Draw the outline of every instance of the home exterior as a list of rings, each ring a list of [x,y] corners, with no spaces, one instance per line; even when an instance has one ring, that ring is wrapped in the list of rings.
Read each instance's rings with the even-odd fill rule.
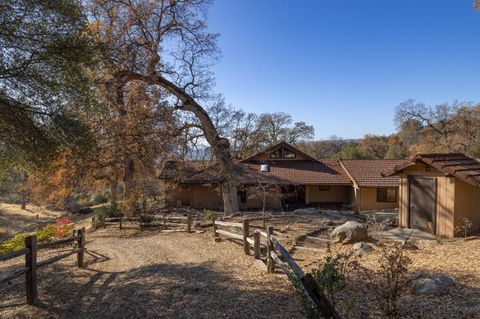
[[[406,228],[414,228],[429,232],[436,235],[452,237],[456,235],[455,227],[463,223],[463,218],[468,218],[472,223],[472,231],[480,228],[480,163],[462,154],[447,153],[449,154],[420,154],[390,170],[385,171],[383,175],[388,176],[399,176],[400,180],[399,193],[399,226]]]
[[[340,164],[347,174],[352,182],[354,197],[353,206],[356,211],[377,210],[393,209],[398,207],[398,192],[399,180],[397,176],[390,176],[386,177],[382,176],[382,172],[392,168],[404,162],[406,160],[341,160]]]
[[[282,208],[288,210],[308,206],[346,206],[359,210],[367,210],[390,209],[398,207],[398,190],[399,180],[398,176],[384,177],[381,174],[383,170],[391,169],[403,161],[381,160],[340,160],[318,160],[290,145],[283,142],[242,160],[234,162],[237,184],[239,205],[241,209],[258,209],[263,207],[264,200],[266,208],[271,209]],[[166,206],[188,206],[199,209],[222,209],[223,203],[220,189],[221,177],[215,163],[210,161],[186,161],[170,160],[165,162],[159,176],[162,181]]]

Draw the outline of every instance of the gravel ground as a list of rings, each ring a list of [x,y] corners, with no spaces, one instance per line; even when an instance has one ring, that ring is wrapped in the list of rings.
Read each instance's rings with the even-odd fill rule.
[[[0,287],[0,318],[304,318],[301,304],[290,282],[282,275],[266,275],[254,265],[252,257],[243,255],[241,246],[228,241],[215,243],[210,233],[194,234],[178,233],[140,232],[133,230],[119,230],[111,228],[87,233],[86,269],[78,269],[75,265],[75,255],[40,270],[38,275],[40,304],[38,308],[25,305],[23,278],[14,279],[7,287]],[[1,273],[12,267],[13,261],[0,266]],[[47,257],[42,255],[39,259]]]
[[[400,302],[400,308],[402,312],[402,318],[425,318],[430,319],[449,318],[480,318],[480,240],[464,241],[460,239],[441,240],[437,243],[431,243],[417,244],[418,249],[408,251],[407,254],[413,262],[409,267],[409,276],[414,277],[419,274],[446,274],[456,282],[455,286],[450,288],[443,294],[439,296],[421,296],[412,294],[410,289],[402,292],[402,298]],[[351,272],[345,289],[341,294],[342,298],[356,300],[355,310],[351,312],[348,318],[362,318],[361,313],[368,313],[368,318],[385,318],[377,309],[373,295],[376,291],[365,291],[365,283],[361,281],[355,273]],[[309,270],[320,267],[328,253],[296,250],[293,256],[304,270]],[[370,245],[377,250],[357,259],[361,264],[372,270],[378,269],[379,247],[371,241]],[[333,255],[342,252],[346,252],[352,249],[352,245],[346,245],[336,244],[331,247]]]

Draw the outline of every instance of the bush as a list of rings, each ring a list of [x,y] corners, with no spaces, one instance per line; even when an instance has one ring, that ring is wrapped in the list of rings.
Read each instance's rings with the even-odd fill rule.
[[[203,214],[204,214],[203,218],[205,219],[203,220],[209,221],[207,220],[212,220],[216,219],[217,215],[218,214],[214,211],[206,209],[204,209]]]
[[[33,235],[37,236],[37,242],[43,242],[52,241],[58,238],[63,238],[68,237],[73,233],[74,225],[70,219],[66,218],[61,218],[53,225],[49,225],[44,227],[37,230],[33,233],[23,233],[15,235],[14,237],[0,244],[0,254],[2,254],[22,249],[24,248],[25,238],[29,236]]]
[[[117,205],[113,204],[108,204],[110,205],[105,205],[99,208],[99,214],[103,219],[105,218],[118,217],[122,216],[121,210],[119,209]]]
[[[375,292],[373,295],[380,309],[383,313],[385,318],[400,318],[399,301],[401,297],[405,293],[410,282],[408,276],[408,268],[412,262],[410,258],[406,255],[406,251],[414,246],[410,241],[408,237],[404,242],[399,242],[389,245],[378,243],[381,249],[381,255],[378,262],[379,270],[375,271],[369,269],[355,262],[355,267],[359,272],[360,277],[365,283],[365,288]]]
[[[100,204],[108,202],[109,198],[109,193],[99,193],[94,196],[92,201],[96,204]]]

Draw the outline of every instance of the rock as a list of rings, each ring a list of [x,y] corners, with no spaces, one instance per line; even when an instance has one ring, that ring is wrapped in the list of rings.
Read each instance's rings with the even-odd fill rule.
[[[446,293],[449,287],[454,286],[455,282],[449,277],[443,274],[439,274],[431,275],[422,274],[412,280],[413,285],[414,293],[418,295],[440,295]]]
[[[295,214],[317,214],[321,213],[321,210],[316,208],[300,208],[302,209],[297,209],[292,212]]]
[[[362,242],[358,242],[353,245],[353,248],[356,254],[364,254],[369,253],[374,251],[374,248],[369,245],[368,243]]]
[[[368,238],[367,231],[365,225],[355,221],[349,221],[341,225],[336,227],[331,234],[332,242],[336,243],[340,242],[344,244],[354,243],[366,240]]]

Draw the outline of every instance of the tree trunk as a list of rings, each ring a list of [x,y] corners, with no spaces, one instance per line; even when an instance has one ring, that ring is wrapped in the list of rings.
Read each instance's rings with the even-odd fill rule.
[[[133,160],[131,160],[127,163],[123,181],[124,181],[124,194],[123,198],[127,199],[131,196],[132,191],[135,187],[134,179],[134,175],[135,169]]]
[[[118,196],[118,181],[116,178],[110,181],[110,203],[111,205],[115,205],[117,204]]]
[[[134,80],[142,81],[151,85],[158,85],[178,98],[183,103],[178,109],[189,111],[195,115],[199,121],[206,139],[212,148],[219,167],[219,175],[222,176],[222,195],[224,203],[224,213],[229,214],[237,212],[239,208],[237,194],[237,184],[235,176],[231,154],[230,145],[228,139],[220,137],[210,117],[202,106],[195,101],[187,92],[155,72],[146,76],[133,72],[125,71],[117,73],[117,77],[123,79],[124,84]]]

